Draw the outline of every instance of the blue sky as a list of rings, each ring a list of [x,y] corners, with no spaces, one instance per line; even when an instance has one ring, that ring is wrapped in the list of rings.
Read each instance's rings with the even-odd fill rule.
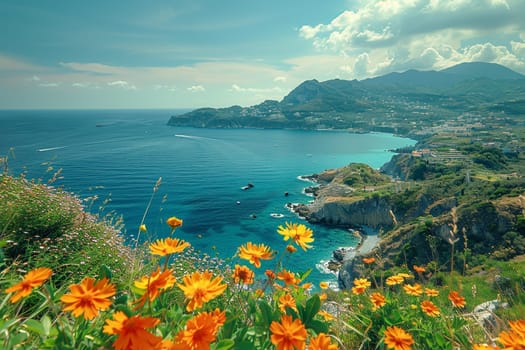
[[[525,0],[272,0],[263,1],[237,0],[80,1],[48,0],[0,0],[0,109],[21,108],[179,108],[249,106],[270,99],[280,100],[297,85],[306,79],[362,79],[395,71],[441,69],[463,62],[480,61],[499,63],[525,75]]]

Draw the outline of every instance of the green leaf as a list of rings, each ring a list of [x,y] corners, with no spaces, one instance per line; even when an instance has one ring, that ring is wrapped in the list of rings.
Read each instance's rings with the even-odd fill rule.
[[[101,278],[106,278],[111,279],[112,277],[112,272],[108,266],[104,264],[100,266],[100,272]]]
[[[46,330],[43,324],[39,321],[33,319],[30,319],[26,320],[23,326],[30,332],[36,333],[41,336],[45,336],[46,334]]]
[[[238,350],[256,350],[256,348],[252,342],[244,341],[240,342],[235,344],[235,349]]]
[[[217,350],[227,350],[232,348],[235,344],[233,340],[229,339],[224,339],[215,344],[214,349]]]
[[[273,320],[273,312],[271,307],[265,300],[261,300],[259,303],[259,308],[261,312],[261,320],[265,328],[269,327],[271,323]]]
[[[319,296],[316,294],[307,300],[303,315],[302,316],[302,321],[305,325],[310,323],[318,312],[319,312],[321,306],[321,302]]]
[[[308,323],[307,328],[312,329],[316,334],[323,333],[327,333],[329,332],[329,328],[328,324],[322,321],[318,320],[313,320]]]

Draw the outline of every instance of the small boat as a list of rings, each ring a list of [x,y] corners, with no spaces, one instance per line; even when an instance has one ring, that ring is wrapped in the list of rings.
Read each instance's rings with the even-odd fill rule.
[[[271,213],[270,216],[274,218],[280,218],[284,217],[284,215],[280,213]]]
[[[255,186],[251,183],[248,183],[248,184],[240,188],[243,190],[247,190],[254,187]]]

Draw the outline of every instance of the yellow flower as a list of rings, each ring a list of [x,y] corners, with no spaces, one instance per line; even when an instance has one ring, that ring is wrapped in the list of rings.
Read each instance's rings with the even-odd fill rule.
[[[316,336],[318,337],[311,338],[308,348],[308,350],[338,350],[338,346],[334,344],[331,343],[331,341],[330,336],[324,333],[320,333]]]
[[[143,276],[140,281],[135,281],[134,285],[139,289],[144,291],[141,297],[136,301],[137,305],[136,307],[137,309],[143,306],[148,298],[150,302],[159,296],[161,291],[172,287],[176,282],[175,278],[172,274],[172,270],[169,269],[162,272],[160,272],[160,267],[158,267],[156,271],[149,276]]]
[[[258,268],[262,265],[260,260],[269,260],[273,258],[273,253],[269,247],[263,244],[257,245],[247,241],[247,245],[242,245],[239,249],[238,255],[241,259],[245,259]]]
[[[323,317],[326,321],[330,321],[335,319],[335,317],[330,313],[324,310],[320,310],[318,313],[319,316]]]
[[[435,289],[427,288],[425,288],[425,293],[427,296],[434,297],[439,295],[439,291]]]
[[[429,316],[434,317],[436,317],[440,315],[440,312],[438,307],[433,303],[431,301],[425,300],[420,305],[423,312]]]
[[[413,275],[406,273],[398,273],[397,276],[402,277],[404,279],[410,279],[414,277]]]
[[[184,221],[178,218],[173,216],[173,217],[168,218],[166,222],[172,229],[174,229],[180,226],[182,226],[183,222]]]
[[[184,284],[177,284],[179,288],[183,291],[185,295],[189,300],[187,307],[186,306],[187,311],[192,311],[203,306],[203,304],[215,298],[223,293],[227,287],[226,283],[221,285],[222,277],[218,276],[212,279],[212,273],[208,271],[200,272],[196,271],[190,275],[185,275],[183,279]]]
[[[321,289],[325,289],[329,288],[329,286],[328,282],[323,281],[319,283],[319,285]]]
[[[278,228],[277,232],[282,235],[285,241],[291,239],[299,246],[305,251],[313,246],[307,244],[314,241],[313,236],[313,231],[305,226],[304,224],[289,223],[287,222],[284,228],[281,224]]]
[[[383,306],[386,304],[386,300],[385,296],[380,293],[376,292],[377,293],[373,293],[370,297],[370,301],[371,301],[373,305],[372,310],[374,311]]]
[[[64,311],[71,311],[74,316],[78,317],[83,314],[84,318],[87,320],[93,320],[98,314],[99,310],[106,310],[111,304],[110,298],[115,295],[116,289],[114,285],[110,283],[106,277],[95,284],[93,278],[85,277],[80,284],[69,286],[70,293],[63,295],[60,299],[66,306],[64,307]]]
[[[354,282],[354,286],[352,288],[352,293],[356,295],[363,294],[367,288],[367,287],[371,286],[371,282],[366,279],[360,278],[358,279],[354,279],[353,284]]]
[[[466,303],[465,300],[465,298],[460,295],[457,291],[451,291],[448,296],[448,298],[452,303],[454,307],[460,308],[464,308]]]
[[[286,311],[286,307],[288,307],[296,311],[297,311],[296,302],[296,301],[290,294],[286,293],[279,298],[279,307],[281,311],[281,312],[285,313]]]
[[[404,291],[409,295],[416,296],[418,296],[422,294],[423,292],[421,285],[416,283],[417,284],[411,285],[407,284],[403,286]]]
[[[156,241],[150,245],[150,252],[154,255],[165,256],[171,254],[183,252],[186,248],[191,247],[189,243],[179,239],[165,238],[167,239],[161,239]]]
[[[5,290],[6,293],[11,293],[16,292],[10,299],[10,303],[15,303],[19,300],[31,294],[32,290],[42,285],[52,274],[52,270],[48,268],[45,267],[41,268],[37,268],[28,272],[24,277],[22,281],[10,287]]]
[[[104,327],[103,332],[110,335],[115,334],[119,336],[113,345],[116,350],[141,349],[154,349],[161,344],[162,338],[154,335],[147,331],[146,328],[153,328],[159,323],[159,319],[156,318],[136,316],[128,317],[124,312],[118,311],[113,314],[113,320],[107,319]]]
[[[234,274],[233,272],[232,278],[234,279],[235,283],[252,284],[253,284],[254,280],[254,272],[246,266],[241,266],[237,264],[235,266]]]
[[[142,232],[147,232],[147,228],[145,224],[141,224],[139,227],[139,230]]]
[[[412,336],[401,328],[394,326],[390,326],[385,330],[384,335],[385,335],[384,342],[388,349],[401,350],[410,350],[411,346],[414,342]]]
[[[282,350],[305,349],[307,333],[307,331],[299,318],[292,321],[292,316],[286,315],[282,315],[280,322],[273,321],[270,326],[271,335],[270,340],[276,346],[276,350]]]
[[[216,309],[212,312],[203,312],[198,314],[186,322],[186,329],[179,332],[176,338],[177,344],[182,345],[184,349],[210,349],[210,343],[214,342],[219,328],[223,326],[226,320],[225,312],[218,309]]]
[[[386,279],[386,284],[390,286],[396,285],[400,284],[404,282],[404,278],[400,276],[396,275],[392,276],[391,276]]]
[[[281,270],[283,271],[278,272],[277,277],[278,279],[283,281],[285,284],[285,285],[289,286],[297,284],[297,283],[301,281],[297,278],[296,277],[294,273],[289,271],[285,269]]]

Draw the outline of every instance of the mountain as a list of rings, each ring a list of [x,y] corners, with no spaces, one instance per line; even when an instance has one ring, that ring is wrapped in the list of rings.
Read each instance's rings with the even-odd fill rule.
[[[525,115],[525,76],[498,64],[477,62],[460,64],[440,71],[426,71],[410,70],[400,73],[393,73],[360,81],[335,79],[322,82],[314,79],[303,82],[280,101],[266,101],[258,105],[247,107],[234,106],[227,108],[202,108],[180,115],[172,116],[167,124],[174,126],[183,126],[229,128],[253,127],[258,128],[331,129],[351,129],[357,131],[373,131],[394,132],[407,135],[416,129],[465,114],[510,113],[514,115]]]

